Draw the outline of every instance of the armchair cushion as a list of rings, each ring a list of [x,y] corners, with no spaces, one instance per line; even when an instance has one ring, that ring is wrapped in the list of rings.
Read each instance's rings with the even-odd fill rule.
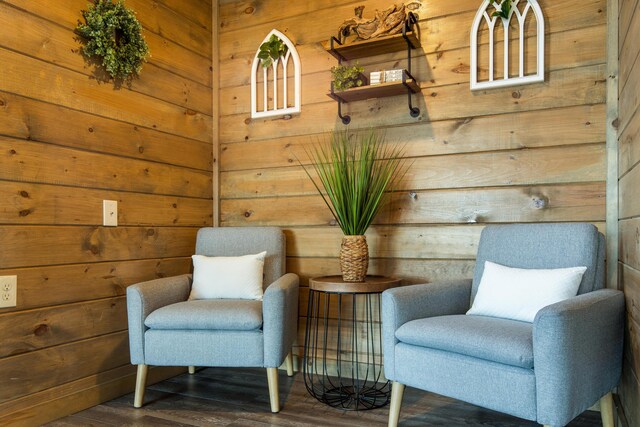
[[[553,269],[527,269],[513,268],[494,263],[489,261],[485,261],[485,268],[472,307],[466,314],[490,316],[528,322],[533,322],[536,314],[540,309],[551,304],[576,296],[583,275],[587,267],[576,267]]]
[[[193,281],[189,300],[222,298],[231,299],[246,299],[261,300],[263,296],[263,273],[266,251],[257,254],[229,257],[211,257],[200,255],[192,255],[194,268]]]
[[[533,327],[531,323],[481,316],[450,315],[414,320],[406,323],[397,329],[395,336],[400,342],[423,347],[450,352],[507,365],[529,369],[533,369]]]
[[[222,299],[215,300],[194,300],[172,304],[153,311],[145,320],[145,324],[149,329],[172,330],[213,330],[248,331],[260,329],[262,325],[262,302],[254,300]]]

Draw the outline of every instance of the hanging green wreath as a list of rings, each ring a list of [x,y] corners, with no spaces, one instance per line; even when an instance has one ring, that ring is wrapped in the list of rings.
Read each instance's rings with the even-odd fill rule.
[[[79,23],[76,29],[79,35],[84,38],[83,54],[89,59],[101,58],[101,64],[112,77],[117,80],[128,80],[135,74],[139,74],[149,52],[147,44],[142,34],[142,27],[132,10],[126,8],[123,0],[119,0],[115,3],[110,0],[97,0],[93,6],[89,5],[88,10],[82,12],[86,24]]]

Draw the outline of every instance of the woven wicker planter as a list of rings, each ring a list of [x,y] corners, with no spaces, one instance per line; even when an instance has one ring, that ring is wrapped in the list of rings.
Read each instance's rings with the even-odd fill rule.
[[[339,262],[344,282],[363,282],[367,273],[369,257],[368,252],[368,247],[365,235],[358,235],[354,236],[344,236],[342,240]]]

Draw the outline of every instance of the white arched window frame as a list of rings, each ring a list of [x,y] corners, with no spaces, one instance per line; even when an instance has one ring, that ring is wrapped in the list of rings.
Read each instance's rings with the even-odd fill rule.
[[[274,28],[265,38],[261,44],[268,41],[272,35],[276,35],[288,48],[285,56],[273,61],[271,67],[272,71],[271,76],[272,80],[268,79],[268,68],[261,67],[261,59],[258,58],[259,48],[257,51],[252,64],[251,73],[251,117],[256,118],[289,115],[301,112],[301,70],[300,59],[294,45],[284,34]],[[291,59],[293,61],[294,75],[294,94],[293,105],[290,106],[288,102],[288,64]],[[263,80],[263,96],[262,109],[258,112],[257,97],[257,77],[260,69],[262,70]],[[282,99],[278,100],[278,71],[280,68],[283,72],[282,79]],[[268,89],[269,84],[272,84],[273,94],[272,109],[269,108]]]
[[[501,4],[490,0],[484,0],[475,17],[471,33],[471,90],[477,90],[535,83],[544,81],[545,67],[545,26],[543,14],[537,0],[503,0],[511,2],[512,7],[508,19],[500,17],[504,28],[504,67],[503,78],[494,79],[494,30],[498,17],[490,15],[487,9],[492,6],[499,11]],[[530,11],[534,13],[536,21],[537,54],[537,74],[524,75],[525,69],[524,59],[525,55],[525,40],[524,27],[527,16]],[[478,31],[483,20],[487,23],[489,38],[488,48],[489,52],[489,71],[488,81],[478,82]],[[519,72],[517,77],[509,77],[509,23],[515,15],[518,22],[519,32]],[[521,1],[527,3],[521,13],[518,5]]]

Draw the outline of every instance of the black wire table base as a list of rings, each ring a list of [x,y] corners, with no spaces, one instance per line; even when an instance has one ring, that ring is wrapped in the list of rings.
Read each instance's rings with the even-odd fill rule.
[[[383,377],[382,362],[382,339],[380,327],[380,293],[334,293],[310,289],[305,336],[303,370],[305,385],[309,393],[318,400],[330,406],[346,410],[367,410],[382,407],[389,403],[391,387],[389,382]]]

